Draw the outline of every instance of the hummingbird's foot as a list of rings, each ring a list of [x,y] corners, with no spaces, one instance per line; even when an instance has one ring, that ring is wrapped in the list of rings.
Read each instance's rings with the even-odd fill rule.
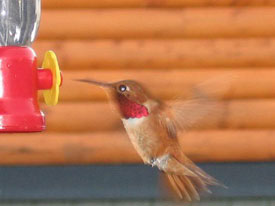
[[[153,158],[150,160],[150,164],[152,167],[157,166],[157,159],[155,158]]]
[[[151,162],[152,167],[156,166],[161,170],[163,170],[166,166],[168,159],[169,161],[170,156],[171,155],[167,154],[153,159],[152,158],[150,162]]]

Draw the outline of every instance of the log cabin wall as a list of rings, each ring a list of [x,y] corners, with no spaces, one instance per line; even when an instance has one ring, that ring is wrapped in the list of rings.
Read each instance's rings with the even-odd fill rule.
[[[59,104],[54,107],[41,106],[46,113],[47,131],[42,133],[28,134],[1,135],[0,147],[5,149],[0,151],[2,165],[21,164],[25,165],[36,164],[134,163],[141,162],[123,130],[121,122],[109,106],[105,94],[101,89],[71,80],[79,78],[90,78],[105,81],[112,81],[124,79],[137,79],[150,89],[154,95],[168,101],[179,95],[188,96],[193,86],[209,79],[222,76],[236,76],[229,89],[218,97],[224,100],[219,105],[222,109],[223,115],[209,118],[210,123],[201,128],[195,129],[181,136],[182,144],[187,154],[194,161],[214,162],[247,161],[271,161],[275,159],[275,38],[275,1],[257,0],[218,0],[199,0],[195,1],[187,0],[77,0],[44,0],[39,35],[34,47],[41,62],[45,51],[52,50],[57,54],[64,77]]]

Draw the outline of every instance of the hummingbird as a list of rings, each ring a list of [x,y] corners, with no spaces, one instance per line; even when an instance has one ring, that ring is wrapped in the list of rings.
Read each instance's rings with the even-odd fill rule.
[[[171,185],[180,198],[187,201],[200,200],[200,191],[211,193],[207,186],[211,185],[224,185],[195,165],[183,152],[178,141],[178,133],[184,130],[198,121],[204,116],[208,114],[209,109],[205,109],[206,105],[210,105],[208,97],[201,92],[197,90],[194,98],[180,102],[177,101],[170,104],[155,98],[139,82],[132,80],[124,80],[111,83],[101,82],[89,79],[80,79],[75,80],[99,86],[105,89],[112,103],[120,114],[121,119],[132,144],[144,163],[153,166],[155,166],[166,174]]]

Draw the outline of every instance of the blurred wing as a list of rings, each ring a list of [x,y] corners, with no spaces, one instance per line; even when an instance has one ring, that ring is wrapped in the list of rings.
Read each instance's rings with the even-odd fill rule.
[[[229,89],[232,81],[232,76],[222,76],[224,77],[215,78],[204,82],[200,84],[193,88],[192,97],[189,99],[184,101],[178,100],[175,101],[162,107],[162,112],[160,112],[160,123],[166,128],[168,133],[170,137],[177,137],[177,131],[183,131],[195,125],[200,123],[205,117],[219,114],[220,111],[218,105],[219,102],[217,97],[224,96]]]
[[[175,138],[177,137],[177,131],[183,131],[191,127],[200,122],[203,118],[212,113],[214,113],[216,103],[217,102],[213,100],[202,94],[197,93],[195,97],[189,100],[183,101],[175,101],[175,102],[165,106],[163,110],[160,114],[160,122],[166,129],[170,137]]]
[[[218,103],[215,100],[210,98],[204,94],[198,91],[195,91],[195,94],[193,98],[189,100],[183,101],[176,101],[169,106],[172,124],[179,130],[182,131],[192,127],[196,124],[197,124],[205,117],[214,113],[216,107],[214,106]]]

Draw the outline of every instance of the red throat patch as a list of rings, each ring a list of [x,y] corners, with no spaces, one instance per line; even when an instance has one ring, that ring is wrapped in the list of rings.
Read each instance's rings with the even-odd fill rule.
[[[131,118],[139,118],[150,115],[149,114],[148,109],[144,106],[128,99],[123,95],[119,94],[118,95],[118,101],[120,110],[124,118],[128,119]]]

